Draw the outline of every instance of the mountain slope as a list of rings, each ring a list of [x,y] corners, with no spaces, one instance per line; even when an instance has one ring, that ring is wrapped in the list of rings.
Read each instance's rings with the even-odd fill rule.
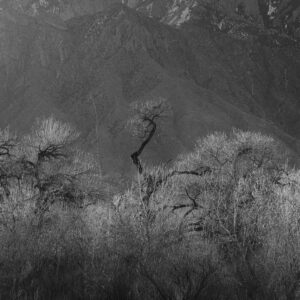
[[[144,16],[122,5],[115,5],[104,12],[72,19],[65,23],[54,20],[37,22],[37,17],[2,15],[0,20],[1,30],[1,56],[0,65],[2,69],[0,96],[1,126],[9,125],[26,130],[37,116],[53,114],[76,124],[82,134],[83,145],[99,154],[104,171],[127,171],[131,163],[129,158],[138,143],[126,130],[126,121],[130,115],[129,106],[133,101],[142,101],[156,97],[164,97],[170,102],[172,110],[168,119],[161,125],[161,129],[145,153],[143,160],[155,162],[166,161],[191,148],[196,138],[216,130],[230,131],[234,126],[244,129],[260,130],[277,135],[294,151],[299,151],[299,104],[296,99],[299,94],[299,51],[290,45],[276,49],[253,38],[242,40],[221,32],[214,32],[195,23],[176,29]]]
[[[251,19],[260,25],[269,29],[271,28],[286,32],[290,35],[300,38],[300,2],[297,0],[276,0],[272,1],[266,0],[221,0],[217,1],[207,0],[127,0],[128,5],[145,14],[173,26],[179,26],[195,18],[206,19],[211,16],[211,22],[220,22],[228,18],[233,18],[242,17],[247,20]]]

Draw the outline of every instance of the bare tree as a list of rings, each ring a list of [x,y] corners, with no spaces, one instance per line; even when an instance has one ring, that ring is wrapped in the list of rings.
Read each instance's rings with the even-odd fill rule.
[[[134,113],[134,117],[128,122],[128,124],[134,136],[136,136],[142,140],[141,144],[137,150],[131,154],[131,158],[134,164],[137,168],[139,173],[142,174],[143,172],[143,167],[141,162],[140,157],[145,148],[151,141],[157,129],[157,122],[161,119],[167,117],[168,113],[170,109],[165,99],[159,98],[160,99],[145,102],[143,103],[136,102],[131,105],[131,107]]]
[[[96,174],[99,177],[92,157],[75,147],[75,143],[79,135],[75,129],[69,125],[56,120],[52,117],[48,119],[37,121],[33,128],[31,133],[22,138],[12,135],[8,130],[0,131],[0,187],[2,190],[1,201],[11,202],[17,190],[20,195],[19,203],[32,203],[35,208],[35,213],[38,217],[38,223],[41,224],[44,215],[55,202],[60,202],[66,205],[81,206],[91,200],[92,201],[97,198],[97,192],[93,187],[89,188],[89,180],[93,180]]]
[[[139,148],[130,155],[133,163],[136,167],[143,180],[141,184],[141,190],[143,203],[148,207],[151,196],[164,184],[171,178],[178,175],[185,175],[202,176],[211,172],[210,168],[204,166],[200,166],[194,169],[183,170],[171,169],[164,172],[157,172],[157,170],[153,172],[149,171],[146,172],[141,162],[140,157],[147,146],[153,138],[158,128],[158,123],[159,121],[168,117],[171,111],[170,106],[165,99],[159,97],[158,99],[141,103],[136,102],[132,104],[132,109],[135,115],[129,120],[128,125],[134,136],[137,136],[141,141]]]

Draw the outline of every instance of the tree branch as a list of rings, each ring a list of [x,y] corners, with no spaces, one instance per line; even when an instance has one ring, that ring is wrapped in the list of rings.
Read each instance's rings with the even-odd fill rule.
[[[147,137],[142,143],[138,150],[131,154],[131,158],[134,164],[137,168],[140,174],[142,174],[143,170],[139,157],[142,153],[144,149],[154,136],[157,126],[153,119],[147,119],[152,127]]]

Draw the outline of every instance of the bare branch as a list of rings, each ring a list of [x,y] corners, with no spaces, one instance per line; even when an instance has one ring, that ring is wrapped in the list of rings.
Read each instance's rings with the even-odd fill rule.
[[[57,159],[61,157],[65,157],[66,156],[62,151],[62,150],[64,147],[64,145],[57,145],[51,144],[49,145],[43,149],[42,150],[39,146],[38,155],[38,161],[48,160],[53,159]]]
[[[137,167],[140,174],[144,171],[143,170],[139,157],[142,153],[147,144],[150,142],[155,133],[157,127],[155,122],[152,121],[151,126],[152,124],[152,128],[149,134],[145,140],[142,143],[138,150],[131,154],[131,158],[133,162],[136,166]]]
[[[165,116],[168,108],[164,99],[160,99],[153,101],[148,101],[144,103],[133,103],[132,108],[135,114],[134,118],[131,119],[129,123],[133,132],[137,135],[143,140],[138,150],[131,154],[131,158],[134,164],[137,168],[139,173],[142,174],[143,172],[143,168],[139,157],[140,157],[145,148],[151,141],[157,129],[157,120]]]
[[[181,171],[175,170],[170,173],[166,176],[166,180],[171,177],[178,175],[189,175],[200,176],[200,177],[210,173],[212,172],[212,169],[210,167],[206,166],[200,169],[194,170],[187,170]]]

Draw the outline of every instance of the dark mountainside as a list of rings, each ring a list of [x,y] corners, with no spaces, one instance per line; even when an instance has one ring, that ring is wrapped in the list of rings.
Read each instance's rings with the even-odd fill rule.
[[[108,172],[126,172],[131,165],[130,154],[138,143],[126,129],[130,103],[160,97],[167,99],[172,107],[168,117],[161,122],[160,130],[141,158],[148,162],[165,162],[192,148],[196,139],[216,130],[229,132],[234,127],[270,133],[283,141],[291,150],[295,159],[299,155],[300,123],[300,44],[297,38],[298,31],[299,5],[282,7],[272,21],[275,25],[269,26],[261,15],[250,16],[250,12],[258,13],[257,6],[246,7],[242,5],[226,10],[208,5],[197,5],[196,1],[156,1],[128,2],[132,9],[118,3],[108,7],[100,4],[98,13],[71,18],[75,14],[65,13],[63,22],[59,15],[45,9],[36,14],[6,6],[0,12],[0,69],[0,127],[9,125],[15,129],[26,131],[37,117],[52,115],[75,124],[81,133],[84,147],[95,152],[99,156],[103,169]],[[289,25],[280,22],[282,14],[291,16],[284,19]]]

